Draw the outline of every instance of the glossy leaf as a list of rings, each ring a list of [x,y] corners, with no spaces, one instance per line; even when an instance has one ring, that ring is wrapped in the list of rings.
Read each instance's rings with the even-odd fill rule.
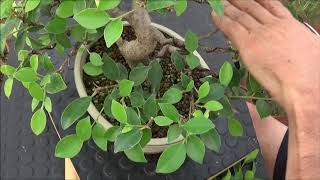
[[[194,117],[186,122],[182,127],[188,132],[194,134],[202,134],[207,132],[215,127],[211,120],[208,119],[204,117]]]
[[[184,144],[178,143],[180,144],[175,144],[170,146],[164,150],[159,159],[157,163],[156,173],[170,173],[175,171],[184,163],[186,156],[186,149]]]
[[[154,96],[150,96],[146,101],[144,105],[143,106],[143,111],[144,115],[148,118],[152,117],[156,115],[158,111],[157,103]]]
[[[102,59],[100,55],[98,53],[92,52],[94,53],[90,53],[90,62],[95,66],[99,66],[103,65]]]
[[[219,72],[219,79],[221,84],[225,86],[228,86],[232,79],[233,75],[233,70],[232,66],[229,62],[225,62],[222,66]]]
[[[171,54],[171,59],[175,65],[175,66],[178,71],[182,71],[184,69],[185,65],[184,59],[183,57],[179,52],[175,51]]]
[[[237,136],[235,137],[242,136],[243,134],[243,128],[240,122],[241,121],[239,121],[235,119],[229,119],[228,121],[228,125],[229,133],[233,136]]]
[[[191,53],[193,53],[198,47],[198,37],[193,32],[189,31],[188,30],[185,36],[185,48]]]
[[[114,126],[110,128],[106,131],[105,136],[108,141],[114,142],[116,138],[121,132],[121,128],[118,126]]]
[[[120,95],[123,96],[121,97],[130,96],[134,83],[134,82],[129,80],[123,79],[125,80],[121,80],[119,83],[119,87]]]
[[[115,8],[120,4],[121,0],[95,0],[96,4],[96,6],[97,6],[99,10],[106,10]]]
[[[205,97],[209,94],[210,88],[209,82],[206,82],[202,84],[199,88],[198,95],[198,99],[201,99]]]
[[[150,81],[151,87],[151,88],[156,90],[156,92],[159,88],[160,90],[160,84],[163,77],[163,71],[161,66],[158,61],[154,60],[156,61],[154,61],[150,64],[151,68],[148,73],[148,80]]]
[[[46,97],[44,102],[44,106],[47,112],[51,113],[52,111],[52,103],[50,97]]]
[[[139,162],[146,163],[147,161],[144,155],[144,153],[140,145],[141,144],[138,144],[132,148],[128,150],[123,151],[128,158],[129,159],[134,162]]]
[[[119,79],[120,75],[120,72],[116,63],[106,54],[104,54],[103,57],[103,63],[104,63],[102,67],[103,72],[106,77],[111,80],[115,80]]]
[[[130,73],[129,76],[129,80],[134,81],[135,84],[133,85],[137,86],[140,85],[146,80],[148,73],[150,69],[150,67],[148,66],[139,66],[134,68],[133,68]]]
[[[5,81],[4,86],[4,92],[6,97],[9,98],[11,94],[14,80],[15,79],[9,78]]]
[[[44,131],[46,124],[46,115],[43,109],[40,109],[34,113],[31,119],[31,123],[30,123],[32,131],[35,135],[39,135]]]
[[[120,122],[121,123],[127,123],[127,116],[126,111],[123,105],[118,102],[114,100],[112,100],[111,110],[112,114],[116,120]]]
[[[204,157],[205,153],[205,146],[201,139],[194,135],[192,135],[188,137],[186,141],[186,146],[187,154],[191,159],[200,164],[204,163],[203,162]]]
[[[92,76],[98,76],[102,74],[103,72],[102,68],[100,67],[102,66],[97,66],[93,65],[90,61],[89,63],[86,63],[83,67],[84,72],[89,75]]]
[[[93,140],[98,147],[104,151],[107,151],[107,137],[105,135],[106,131],[102,125],[98,123],[96,123],[92,129],[92,136]]]
[[[73,1],[62,1],[58,8],[56,10],[56,15],[60,17],[61,18],[65,18],[69,17],[73,15],[73,7],[75,2]]]
[[[33,82],[29,84],[29,92],[32,97],[40,101],[42,101],[44,97],[44,91],[40,86],[40,85],[34,82]]]
[[[165,116],[171,119],[172,120],[177,122],[179,120],[180,116],[180,115],[177,109],[173,105],[164,103],[159,103],[159,105],[160,109],[164,116]]]
[[[62,91],[66,89],[67,87],[62,77],[59,73],[54,73],[51,75],[51,79],[49,84],[47,84],[46,89],[47,92],[51,94],[54,94]]]
[[[104,37],[107,47],[109,48],[120,38],[123,31],[123,23],[121,19],[117,19],[117,20],[112,21],[108,23],[104,30]]]
[[[13,67],[9,65],[1,65],[0,70],[0,72],[8,76],[13,75],[15,73],[16,69]]]
[[[34,10],[36,8],[38,8],[36,7],[40,4],[40,0],[27,0],[25,6],[24,11],[27,12]]]
[[[34,71],[33,69],[26,67],[24,68],[22,68],[15,73],[15,75],[14,75],[16,79],[22,82],[33,82],[37,80],[37,75]]]
[[[245,158],[244,162],[242,163],[247,164],[252,162],[257,158],[258,152],[259,154],[259,149],[255,149],[255,150],[249,153]]]
[[[172,142],[180,136],[182,132],[182,130],[178,124],[174,124],[170,126],[167,133],[168,143],[171,143]]]
[[[55,151],[55,156],[59,158],[72,158],[78,154],[81,150],[83,143],[83,142],[77,135],[73,134],[72,135],[68,135],[61,139],[56,146]]]
[[[207,102],[204,106],[207,110],[214,111],[218,111],[223,109],[223,105],[219,102],[217,101],[211,101]]]
[[[208,0],[208,2],[214,11],[218,16],[223,16],[224,14],[224,7],[222,1],[223,0]]]
[[[247,172],[246,170],[245,177],[244,179],[247,180],[254,180],[254,175],[253,171],[248,170]]]
[[[58,18],[60,17],[56,17],[54,18],[48,22],[46,26],[45,27],[45,28],[49,33],[58,34],[64,33],[66,29],[67,23],[66,24],[66,19]]]
[[[186,56],[186,61],[189,67],[189,68],[193,70],[194,69],[200,65],[200,61],[198,57],[193,54],[190,54]]]
[[[159,126],[168,126],[174,122],[170,119],[164,116],[158,116],[154,118],[154,122]]]
[[[32,112],[35,110],[39,103],[39,101],[34,98],[32,99],[31,108]]]
[[[108,14],[104,11],[101,11],[97,9],[93,8],[88,8],[81,11],[73,17],[80,25],[88,29],[96,29],[103,26],[109,22],[109,18]]]
[[[76,126],[76,133],[79,138],[83,141],[89,140],[91,136],[92,130],[90,119],[90,117],[89,116],[79,121]]]
[[[162,103],[167,103],[174,104],[179,102],[182,98],[182,91],[176,88],[171,88],[165,92],[161,100]]]
[[[216,152],[219,152],[221,147],[221,140],[220,136],[217,131],[216,129],[213,129],[209,130],[209,131],[205,133],[200,135],[200,136],[202,140],[205,144],[207,148]]]
[[[32,69],[36,72],[37,72],[39,64],[38,55],[32,55],[30,58],[30,65]]]
[[[117,136],[117,137],[114,144],[114,152],[116,153],[118,152],[127,150],[132,148],[138,144],[142,137],[142,132],[138,129],[134,129],[130,131],[131,132],[121,134]]]
[[[145,101],[145,100],[142,94],[137,92],[133,92],[130,94],[130,98],[131,106],[134,107],[142,107],[144,105]]]
[[[264,100],[260,100],[260,99],[256,101],[256,107],[257,111],[259,114],[261,119],[265,118],[271,115],[272,111],[272,108],[270,104]]]
[[[142,137],[139,143],[141,146],[142,147],[143,147],[149,143],[150,139],[151,141],[152,135],[151,129],[147,128],[146,128],[142,130]]]
[[[176,12],[176,15],[179,16],[186,10],[187,6],[187,0],[180,0],[176,1],[176,2],[174,7]]]
[[[141,125],[141,122],[140,117],[139,117],[134,109],[130,107],[128,107],[127,106],[126,111],[128,118],[128,124],[133,125]]]

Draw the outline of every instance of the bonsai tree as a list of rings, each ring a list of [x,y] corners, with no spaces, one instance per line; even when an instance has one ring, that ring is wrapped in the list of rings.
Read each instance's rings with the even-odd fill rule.
[[[87,92],[90,96],[75,99],[65,108],[61,116],[61,127],[65,130],[75,125],[75,132],[64,137],[59,136],[60,140],[56,145],[55,156],[61,158],[72,158],[79,153],[84,143],[91,138],[100,149],[106,151],[109,143],[114,141],[114,152],[123,152],[131,161],[143,163],[147,162],[143,150],[152,137],[167,137],[169,143],[181,138],[183,139],[167,147],[159,158],[156,171],[160,173],[170,173],[176,171],[183,163],[187,156],[196,162],[202,164],[206,148],[218,152],[221,145],[221,140],[214,123],[219,116],[227,117],[229,133],[237,137],[243,135],[243,129],[239,120],[235,118],[236,111],[231,105],[230,100],[242,98],[256,101],[259,113],[263,117],[270,115],[273,110],[268,95],[239,62],[236,66],[226,61],[218,73],[201,67],[199,57],[193,53],[199,48],[199,37],[189,30],[185,35],[185,41],[169,36],[152,26],[149,12],[155,11],[162,13],[173,11],[179,16],[184,12],[188,5],[188,0],[132,0],[131,10],[125,11],[118,8],[122,0],[76,0],[72,1],[44,0],[3,0],[1,4],[1,31],[0,52],[4,51],[7,39],[13,39],[14,50],[19,60],[16,67],[5,64],[1,66],[1,72],[8,77],[4,84],[4,93],[9,98],[14,83],[22,83],[33,99],[31,103],[32,116],[30,124],[32,132],[36,135],[40,135],[46,127],[47,122],[54,123],[51,113],[54,109],[51,99],[51,94],[56,94],[68,88],[62,75],[65,67],[76,53],[87,51],[89,55],[87,61],[83,67],[84,75],[89,81]],[[100,110],[101,115],[108,119],[114,126],[108,129],[85,114],[91,102]],[[194,0],[199,3],[208,3],[218,15],[223,15],[223,6],[220,0]],[[66,57],[59,67],[55,67],[49,54],[52,50]],[[200,47],[207,52],[226,50],[234,54],[234,59],[240,59],[235,49],[207,48]],[[120,52],[121,59],[114,58],[111,53]],[[102,87],[94,79],[104,80]],[[101,39],[104,47],[94,48],[99,45]],[[243,87],[242,79],[249,83]]]

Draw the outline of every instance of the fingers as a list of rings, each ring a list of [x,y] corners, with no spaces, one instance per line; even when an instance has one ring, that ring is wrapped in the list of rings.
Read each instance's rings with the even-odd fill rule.
[[[212,16],[214,21],[217,26],[232,42],[237,48],[239,48],[241,47],[241,43],[245,40],[249,33],[242,25],[235,21],[230,18],[231,17],[225,16],[221,17],[217,16],[213,11]]]
[[[223,1],[225,9],[225,16],[228,16],[233,20],[237,22],[243,26],[249,31],[250,31],[261,26],[261,24],[254,18],[247,13],[240,10],[235,7],[227,1]]]
[[[274,20],[277,18],[261,5],[254,0],[227,0],[237,8],[247,13],[257,20],[259,22],[263,24],[268,24],[274,22]]]
[[[291,18],[292,16],[288,9],[278,0],[256,0],[256,1],[271,13],[275,16],[279,18]]]

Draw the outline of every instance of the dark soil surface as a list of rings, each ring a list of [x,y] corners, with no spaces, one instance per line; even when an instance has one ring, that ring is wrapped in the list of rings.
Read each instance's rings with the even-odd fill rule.
[[[180,73],[175,68],[175,66],[172,62],[169,54],[168,57],[161,59],[160,64],[163,70],[163,77],[161,82],[160,91],[159,95],[162,96],[171,86],[180,82],[181,80]],[[114,60],[123,64],[130,72],[130,69],[124,58],[121,54],[116,44],[108,49],[105,45],[104,39],[102,38],[91,47],[90,52],[97,52],[102,56],[103,52],[107,52],[108,55]],[[108,80],[105,76],[101,75],[96,77],[87,76],[84,72],[84,82],[87,90],[88,96],[92,94],[96,86],[103,87],[107,86],[111,86],[117,84],[115,81]],[[197,97],[197,93],[194,91],[188,93],[184,93],[182,101],[176,104],[175,105],[181,115],[188,119],[189,114],[190,104],[193,100],[193,97]],[[103,108],[103,104],[106,97],[112,91],[112,87],[110,89],[103,92],[99,92],[93,99],[93,103],[97,108],[99,110]],[[192,78],[195,82],[195,86],[198,88],[201,84],[200,79],[208,75],[208,74],[204,69],[197,68],[190,72]],[[154,122],[151,128],[153,138],[159,138],[166,137],[168,127],[159,127]],[[123,38],[130,41],[136,38],[133,29],[129,27],[125,27],[122,37]],[[114,125],[120,125],[117,121],[108,117],[103,111],[102,115],[110,122]],[[149,83],[147,82],[143,83],[143,89],[150,89]],[[150,59],[154,59],[154,56],[159,49],[160,49],[160,45],[158,46],[154,54],[150,55]],[[130,101],[125,101],[129,104]]]

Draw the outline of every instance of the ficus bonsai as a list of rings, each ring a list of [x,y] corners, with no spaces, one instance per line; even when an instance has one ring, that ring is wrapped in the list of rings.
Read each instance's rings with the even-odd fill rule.
[[[32,97],[31,108],[33,113],[30,124],[32,131],[35,135],[40,135],[46,127],[47,122],[54,123],[47,120],[47,116],[52,120],[51,112],[55,109],[49,96],[65,90],[67,86],[62,75],[65,67],[78,51],[87,51],[89,55],[87,62],[83,67],[84,73],[91,77],[104,77],[114,84],[102,87],[96,85],[90,96],[78,98],[71,102],[64,110],[61,116],[61,128],[66,129],[72,126],[76,127],[75,133],[61,138],[56,147],[55,152],[56,157],[63,158],[72,158],[79,153],[84,143],[91,138],[100,149],[107,151],[107,144],[114,141],[114,152],[123,152],[131,161],[147,163],[143,150],[152,137],[152,126],[167,128],[167,137],[169,143],[182,136],[182,141],[171,145],[161,154],[156,168],[157,173],[170,173],[176,171],[183,163],[187,156],[193,160],[201,164],[204,158],[206,148],[218,152],[221,145],[220,136],[215,128],[215,121],[219,116],[227,117],[229,133],[233,136],[243,136],[243,129],[239,120],[235,118],[236,111],[231,105],[230,100],[242,98],[256,100],[259,113],[263,117],[270,115],[273,110],[268,95],[241,64],[236,66],[228,62],[223,64],[218,74],[206,69],[201,68],[199,58],[193,54],[199,47],[199,37],[191,31],[187,32],[183,41],[167,35],[151,25],[150,11],[165,13],[174,10],[179,17],[184,12],[188,5],[188,0],[132,0],[131,10],[125,11],[118,8],[122,0],[67,0],[63,1],[53,0],[3,0],[1,4],[1,32],[0,51],[4,51],[7,39],[14,39],[14,50],[18,58],[18,65],[14,67],[6,64],[1,66],[1,72],[7,76],[4,86],[4,93],[9,98],[14,83],[21,82]],[[85,116],[87,110],[94,97],[101,93],[105,94],[103,106],[100,110],[107,118],[117,121],[112,128],[106,129],[94,119],[89,116]],[[174,65],[174,70],[180,75],[175,84],[165,88],[165,92],[160,92],[162,82],[164,78],[163,58],[169,58]],[[107,52],[94,52],[90,47],[102,37],[107,48],[117,47],[126,62],[121,63],[116,59],[111,58]],[[223,6],[220,0],[194,0],[200,3],[208,3],[216,13],[222,16],[223,12]],[[65,59],[59,67],[55,67],[48,52],[54,51],[65,56]],[[135,38],[130,41],[123,37],[125,22],[133,29]],[[177,106],[186,97],[190,98],[188,112],[185,116]],[[201,79],[194,79],[193,72],[203,72]],[[237,52],[231,48],[223,49],[234,54],[235,59],[239,58]],[[217,48],[201,48],[208,52],[214,52],[221,49]],[[241,83],[242,78],[248,82],[245,88]]]

